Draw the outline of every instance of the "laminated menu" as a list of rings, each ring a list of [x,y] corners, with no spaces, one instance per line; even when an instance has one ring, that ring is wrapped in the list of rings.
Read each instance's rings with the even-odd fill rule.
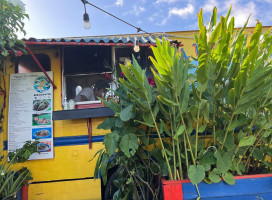
[[[42,72],[34,72],[36,73],[14,74],[10,75],[9,109],[8,116],[8,152],[12,152],[23,146],[26,141],[34,141],[38,139],[39,143],[37,147],[38,153],[34,153],[30,158],[30,160],[39,159],[48,159],[54,157],[53,146],[53,124],[52,120],[53,104],[53,86],[47,78]],[[53,78],[53,72],[47,72],[52,81]]]

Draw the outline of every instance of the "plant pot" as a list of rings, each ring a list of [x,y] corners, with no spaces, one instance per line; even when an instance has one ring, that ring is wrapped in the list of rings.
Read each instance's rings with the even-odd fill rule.
[[[235,177],[236,181],[236,185],[229,185],[224,182],[208,184],[204,182],[199,183],[198,186],[201,197],[200,199],[219,200],[217,199],[228,200],[252,200],[261,199],[268,200],[272,199],[272,174],[264,174],[260,175],[251,175],[237,176]],[[162,180],[163,192],[164,196],[164,200],[194,200],[198,198],[198,194],[195,186],[187,179],[183,180],[172,181],[166,180]]]

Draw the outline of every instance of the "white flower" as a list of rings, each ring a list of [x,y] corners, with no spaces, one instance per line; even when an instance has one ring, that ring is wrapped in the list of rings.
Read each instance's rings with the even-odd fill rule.
[[[1,171],[1,176],[4,176],[5,175],[4,171]]]
[[[20,0],[6,0],[11,3],[15,6],[17,6],[21,7],[22,10],[25,11],[25,4]]]

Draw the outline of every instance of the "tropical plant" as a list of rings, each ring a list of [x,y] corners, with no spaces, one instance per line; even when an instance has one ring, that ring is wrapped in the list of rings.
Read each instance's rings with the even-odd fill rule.
[[[17,171],[14,171],[11,169],[13,164],[24,162],[29,159],[30,156],[35,152],[37,152],[37,147],[38,141],[33,142],[29,141],[27,141],[22,148],[16,150],[16,152],[10,152],[8,156],[10,161],[8,163],[8,159],[3,156],[3,152],[1,150],[0,155],[1,155],[0,160],[0,199],[3,200],[7,200],[16,199],[16,194],[20,189],[23,185],[27,184],[27,181],[32,179],[30,171],[25,167],[24,167]]]
[[[157,178],[155,177],[160,177],[162,172],[160,166],[151,158],[157,153],[159,155],[158,148],[154,148],[151,152],[149,145],[156,145],[156,141],[152,137],[151,129],[148,129],[141,124],[138,120],[142,120],[142,112],[135,109],[133,99],[128,92],[127,88],[121,85],[114,93],[121,99],[119,104],[112,100],[108,102],[103,100],[106,105],[116,112],[116,117],[106,119],[103,123],[98,126],[98,129],[111,129],[111,134],[107,134],[104,139],[105,148],[97,152],[98,158],[95,170],[95,177],[99,177],[101,170],[102,179],[105,184],[109,182],[105,189],[104,194],[104,199],[125,199],[129,198],[136,199],[159,199],[159,184],[153,181]],[[167,169],[165,175],[167,175]],[[116,189],[109,188],[111,187]]]
[[[176,47],[170,45],[169,41],[157,39],[157,46],[152,48],[154,56],[150,58],[153,64],[152,70],[156,87],[149,85],[147,77],[134,58],[132,64],[120,65],[125,78],[118,81],[127,93],[127,97],[131,103],[118,105],[113,102],[108,103],[109,107],[119,107],[115,111],[116,117],[124,121],[132,120],[149,128],[157,133],[156,147],[160,146],[157,150],[160,154],[153,157],[161,167],[162,171],[167,174],[170,180],[189,178],[194,186],[203,180],[209,183],[216,183],[223,180],[229,184],[235,184],[234,175],[271,172],[272,163],[267,160],[272,154],[271,148],[272,142],[271,126],[272,96],[272,65],[270,56],[272,52],[272,37],[269,30],[262,35],[262,24],[258,21],[250,38],[245,32],[246,23],[241,29],[234,29],[235,17],[230,18],[231,8],[229,10],[226,17],[221,16],[217,24],[217,8],[214,9],[207,27],[203,23],[203,14],[201,9],[198,15],[199,34],[195,36],[199,51],[198,62],[195,74],[188,74],[189,60],[185,60]],[[138,147],[135,136],[140,141],[141,132],[135,129],[132,136],[128,126],[122,134],[114,131],[105,137],[104,143],[107,152],[121,151],[128,157],[138,151]],[[98,160],[98,165],[107,169],[106,161]],[[111,138],[111,143],[107,142],[107,138]],[[134,119],[135,112],[139,118]],[[107,128],[112,128],[114,122]]]

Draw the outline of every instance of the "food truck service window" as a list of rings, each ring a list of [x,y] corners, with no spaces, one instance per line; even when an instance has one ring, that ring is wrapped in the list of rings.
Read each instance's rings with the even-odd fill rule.
[[[105,78],[105,73],[111,74],[112,69],[107,66],[111,66],[112,61],[111,52],[112,47],[106,46],[88,46],[80,47],[76,47],[64,47],[63,66],[63,100],[66,96],[67,101],[73,99],[76,103],[78,102],[87,103],[97,101],[97,97],[101,97],[101,92],[106,92],[106,88],[110,88],[111,79]]]
[[[152,74],[150,70],[151,63],[148,57],[153,55],[151,49],[147,46],[142,46],[139,53],[133,52],[133,46],[75,46],[73,47],[64,47],[63,52],[64,52],[63,59],[63,84],[62,101],[67,100],[67,101],[74,100],[76,105],[80,105],[96,103],[98,98],[96,97],[101,97],[102,93],[104,94],[108,92],[105,88],[110,88],[115,89],[111,77],[116,78],[112,73],[120,70],[119,63],[124,64],[132,61],[132,54],[134,56],[142,68],[146,70],[148,77],[152,77]]]

